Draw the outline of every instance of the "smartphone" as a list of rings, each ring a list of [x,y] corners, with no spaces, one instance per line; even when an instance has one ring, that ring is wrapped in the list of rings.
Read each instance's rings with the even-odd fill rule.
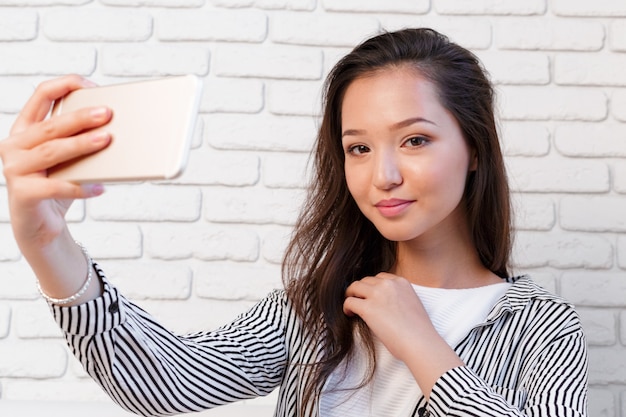
[[[93,131],[104,130],[111,134],[112,139],[109,145],[100,151],[68,161],[48,169],[48,176],[77,183],[131,181],[172,179],[180,175],[186,164],[199,108],[202,87],[200,79],[194,74],[87,88],[76,90],[56,101],[51,112],[56,115],[90,106],[106,106],[112,109],[112,119],[105,125],[98,127]]]

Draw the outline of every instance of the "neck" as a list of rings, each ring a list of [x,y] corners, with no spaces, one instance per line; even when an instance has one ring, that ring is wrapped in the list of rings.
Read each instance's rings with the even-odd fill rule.
[[[390,272],[403,277],[415,284],[424,286],[442,288],[473,288],[501,282],[503,280],[483,266],[475,249],[468,239],[458,239],[458,234],[456,239],[444,239],[438,242],[431,242],[427,245],[417,241],[403,242],[398,242],[396,261]]]

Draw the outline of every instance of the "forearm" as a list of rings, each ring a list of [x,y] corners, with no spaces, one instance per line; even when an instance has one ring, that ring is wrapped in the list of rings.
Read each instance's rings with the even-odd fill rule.
[[[428,399],[434,386],[442,375],[451,369],[464,365],[463,361],[460,359],[456,353],[438,333],[433,327],[430,331],[423,331],[419,338],[412,342],[411,354],[405,362],[419,386],[424,396]]]
[[[66,228],[57,238],[42,246],[35,245],[21,246],[22,253],[36,275],[41,291],[50,297],[57,299],[64,299],[75,294],[88,284],[80,296],[74,300],[64,304],[68,306],[75,305],[94,299],[102,294],[102,284],[93,270],[91,272],[92,276],[90,282],[86,284],[89,274],[89,268],[94,269],[81,248],[73,239]]]

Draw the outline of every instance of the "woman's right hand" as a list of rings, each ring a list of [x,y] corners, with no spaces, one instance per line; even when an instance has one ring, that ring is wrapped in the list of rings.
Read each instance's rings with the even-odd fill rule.
[[[104,124],[111,119],[111,110],[107,108],[87,108],[61,115],[46,118],[54,101],[76,89],[95,86],[80,76],[70,75],[41,83],[27,102],[15,121],[8,138],[0,142],[0,156],[2,160],[6,181],[11,221],[15,237],[20,248],[24,254],[38,251],[55,241],[67,229],[64,217],[73,199],[97,196],[104,190],[100,184],[81,185],[47,177],[47,169],[65,161],[100,150],[108,145],[110,138],[107,133],[93,133],[88,130]]]

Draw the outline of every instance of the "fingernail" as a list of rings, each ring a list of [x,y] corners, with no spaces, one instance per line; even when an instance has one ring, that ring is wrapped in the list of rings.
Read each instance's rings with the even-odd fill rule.
[[[104,193],[104,186],[101,184],[92,184],[91,187],[91,194],[94,196],[98,196]]]
[[[81,81],[81,85],[84,87],[94,87],[98,85],[92,81],[88,79],[83,78]]]
[[[97,132],[92,138],[92,143],[99,145],[103,144],[109,141],[110,139],[110,134],[107,132]]]
[[[105,107],[98,107],[93,109],[92,109],[90,114],[91,114],[92,117],[98,119],[107,116],[109,109]]]

